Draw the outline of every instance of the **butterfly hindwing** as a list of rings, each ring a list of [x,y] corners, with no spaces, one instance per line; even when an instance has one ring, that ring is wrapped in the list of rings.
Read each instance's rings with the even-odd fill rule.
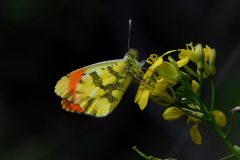
[[[64,110],[77,113],[82,113],[98,117],[103,117],[110,113],[117,106],[121,99],[124,93],[131,82],[132,78],[139,75],[141,68],[141,64],[136,60],[138,53],[135,49],[130,49],[123,59],[114,60],[106,61],[87,66],[74,71],[63,77],[58,81],[55,87],[55,93],[63,99],[61,103]]]
[[[60,79],[57,84],[55,88],[55,93],[63,98],[62,105],[64,109],[72,112],[83,113],[89,114],[98,117],[106,116],[108,114],[117,106],[129,84],[130,84],[132,77],[127,75],[126,69],[128,64],[126,59],[117,60],[107,61],[91,65],[74,71]]]

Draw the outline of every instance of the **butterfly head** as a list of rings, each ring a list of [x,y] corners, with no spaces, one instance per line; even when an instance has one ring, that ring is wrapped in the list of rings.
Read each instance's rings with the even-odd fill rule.
[[[138,57],[138,51],[135,49],[131,49],[133,48],[129,49],[128,53],[127,51],[127,56],[133,58],[133,59],[137,59]]]

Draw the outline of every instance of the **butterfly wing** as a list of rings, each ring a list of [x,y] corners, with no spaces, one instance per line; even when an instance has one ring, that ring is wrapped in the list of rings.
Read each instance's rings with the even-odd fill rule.
[[[65,110],[78,113],[83,113],[91,115],[98,117],[102,117],[108,114],[117,106],[121,99],[125,91],[131,82],[132,76],[127,73],[126,70],[128,66],[127,59],[121,59],[119,60],[115,60],[98,63],[76,70],[72,72],[66,76],[62,77],[57,83],[55,88],[55,92],[58,96],[62,97],[62,106]]]

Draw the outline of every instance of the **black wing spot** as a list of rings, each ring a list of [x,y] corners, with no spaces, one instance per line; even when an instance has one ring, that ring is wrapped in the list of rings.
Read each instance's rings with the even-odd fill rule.
[[[118,79],[122,79],[125,78],[121,76],[118,72],[114,71],[112,67],[108,66],[107,68],[109,72],[110,73],[116,77]]]

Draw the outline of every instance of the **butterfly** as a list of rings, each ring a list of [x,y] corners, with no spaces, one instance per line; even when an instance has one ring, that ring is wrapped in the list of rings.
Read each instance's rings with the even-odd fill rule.
[[[109,114],[116,108],[120,101],[127,88],[131,82],[133,78],[139,76],[141,69],[141,64],[137,60],[138,52],[134,49],[129,49],[129,50],[123,59],[105,61],[93,64],[76,70],[62,77],[57,83],[55,87],[55,93],[62,98],[61,105],[64,110],[76,113],[81,113],[97,117],[103,117]]]

